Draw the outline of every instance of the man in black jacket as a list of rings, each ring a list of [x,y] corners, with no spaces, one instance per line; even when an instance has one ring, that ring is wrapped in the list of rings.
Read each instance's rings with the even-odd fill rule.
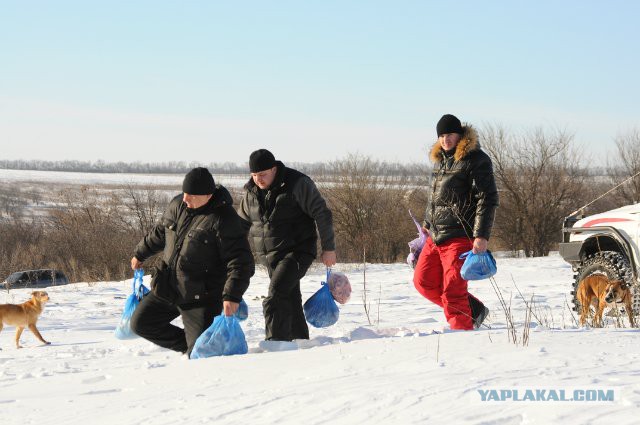
[[[251,153],[249,162],[251,178],[245,186],[246,191],[239,208],[239,215],[251,224],[250,234],[256,255],[267,268],[270,278],[268,295],[263,302],[265,322],[265,339],[275,341],[291,341],[295,339],[309,339],[309,333],[303,310],[300,287],[300,281],[316,257],[317,231],[319,235],[322,249],[321,261],[329,268],[336,263],[336,258],[332,214],[312,180],[301,172],[284,166],[282,162],[276,160],[272,153],[264,148]]]
[[[414,274],[414,285],[421,294],[444,309],[445,316],[451,328],[467,330],[479,327],[489,311],[479,300],[468,293],[466,280],[461,277],[460,271],[464,261],[459,259],[460,254],[470,250],[479,253],[486,251],[498,201],[498,195],[490,158],[480,148],[477,132],[469,125],[463,126],[457,117],[447,114],[442,117],[437,125],[438,140],[431,149],[431,159],[434,163],[431,193],[424,224],[429,236],[417,262]]]
[[[132,330],[138,335],[162,347],[189,354],[193,348],[195,341],[223,310],[226,316],[234,315],[254,273],[254,261],[247,238],[248,225],[240,219],[232,205],[231,194],[221,185],[216,186],[213,177],[206,168],[195,168],[186,175],[183,182],[183,194],[175,197],[170,203],[161,219],[136,247],[130,266],[135,270],[142,267],[144,261],[156,253],[163,251],[162,261],[152,281],[152,290],[137,307],[131,320]],[[182,316],[184,329],[170,324],[177,316]]]

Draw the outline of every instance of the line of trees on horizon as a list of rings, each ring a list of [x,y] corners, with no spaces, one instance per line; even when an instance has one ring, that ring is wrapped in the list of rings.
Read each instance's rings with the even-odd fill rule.
[[[101,160],[95,161],[63,160],[56,161],[42,160],[0,160],[0,169],[68,172],[101,173],[160,174],[184,174],[196,167],[207,167],[212,174],[249,174],[248,162],[239,164],[231,162],[217,163],[206,163],[195,161],[188,162],[182,161],[152,162],[106,162]],[[316,162],[312,163],[294,162],[287,162],[286,165],[299,170],[310,175],[319,176],[329,176],[333,174],[331,162]],[[416,174],[422,172],[423,164],[417,163],[408,164],[384,162],[385,166],[379,172],[384,174],[397,176]]]

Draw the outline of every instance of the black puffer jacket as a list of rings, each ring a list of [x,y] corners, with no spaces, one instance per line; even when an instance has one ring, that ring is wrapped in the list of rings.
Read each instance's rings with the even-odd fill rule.
[[[317,231],[320,235],[322,250],[327,251],[335,251],[335,246],[332,214],[313,181],[306,175],[296,170],[285,167],[282,162],[277,161],[278,168],[275,180],[267,191],[259,189],[251,178],[245,186],[246,192],[241,202],[238,212],[241,217],[251,223],[250,235],[253,239],[255,251],[261,262],[272,269],[288,254],[306,254],[316,258]]]
[[[171,274],[171,284],[173,295],[169,300],[179,304],[211,299],[220,299],[238,302],[248,287],[250,278],[254,273],[255,266],[247,238],[248,226],[238,215],[232,205],[232,199],[227,189],[222,186],[217,186],[212,198],[206,205],[197,209],[188,209],[182,199],[182,195],[176,196],[170,203],[161,219],[136,247],[134,256],[142,262],[154,254],[163,250],[163,259]],[[181,246],[175,246],[184,231],[188,231]],[[180,250],[172,264],[168,264],[176,249]],[[167,299],[166,288],[162,288],[163,298]]]
[[[463,127],[464,134],[453,152],[444,152],[438,142],[433,146],[430,157],[434,163],[431,196],[426,211],[425,225],[429,230],[435,245],[441,244],[447,240],[455,237],[482,238],[489,239],[498,201],[498,195],[491,161],[487,154],[480,149],[477,132],[469,125]]]

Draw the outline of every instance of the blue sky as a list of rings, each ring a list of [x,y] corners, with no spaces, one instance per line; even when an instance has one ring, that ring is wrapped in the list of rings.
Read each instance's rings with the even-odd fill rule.
[[[519,133],[535,127],[562,128],[574,134],[576,142],[595,163],[614,151],[613,137],[640,125],[639,42],[640,3],[629,1],[330,1],[0,1],[0,158],[15,159],[161,161],[244,162],[253,149],[267,147],[285,162],[329,161],[356,152],[391,161],[412,162],[427,161],[427,149],[435,140],[435,124],[441,115],[450,112],[475,125],[500,124]]]

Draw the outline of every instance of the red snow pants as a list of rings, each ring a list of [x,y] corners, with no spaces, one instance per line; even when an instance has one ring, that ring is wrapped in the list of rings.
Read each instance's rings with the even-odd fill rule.
[[[467,238],[452,238],[439,245],[435,245],[430,237],[426,241],[420,255],[414,271],[414,284],[419,293],[432,302],[443,308],[446,319],[450,325],[451,329],[468,330],[473,330],[473,322],[469,299],[467,281],[462,278],[460,272],[464,260],[458,259],[461,254],[472,249],[473,241]]]

